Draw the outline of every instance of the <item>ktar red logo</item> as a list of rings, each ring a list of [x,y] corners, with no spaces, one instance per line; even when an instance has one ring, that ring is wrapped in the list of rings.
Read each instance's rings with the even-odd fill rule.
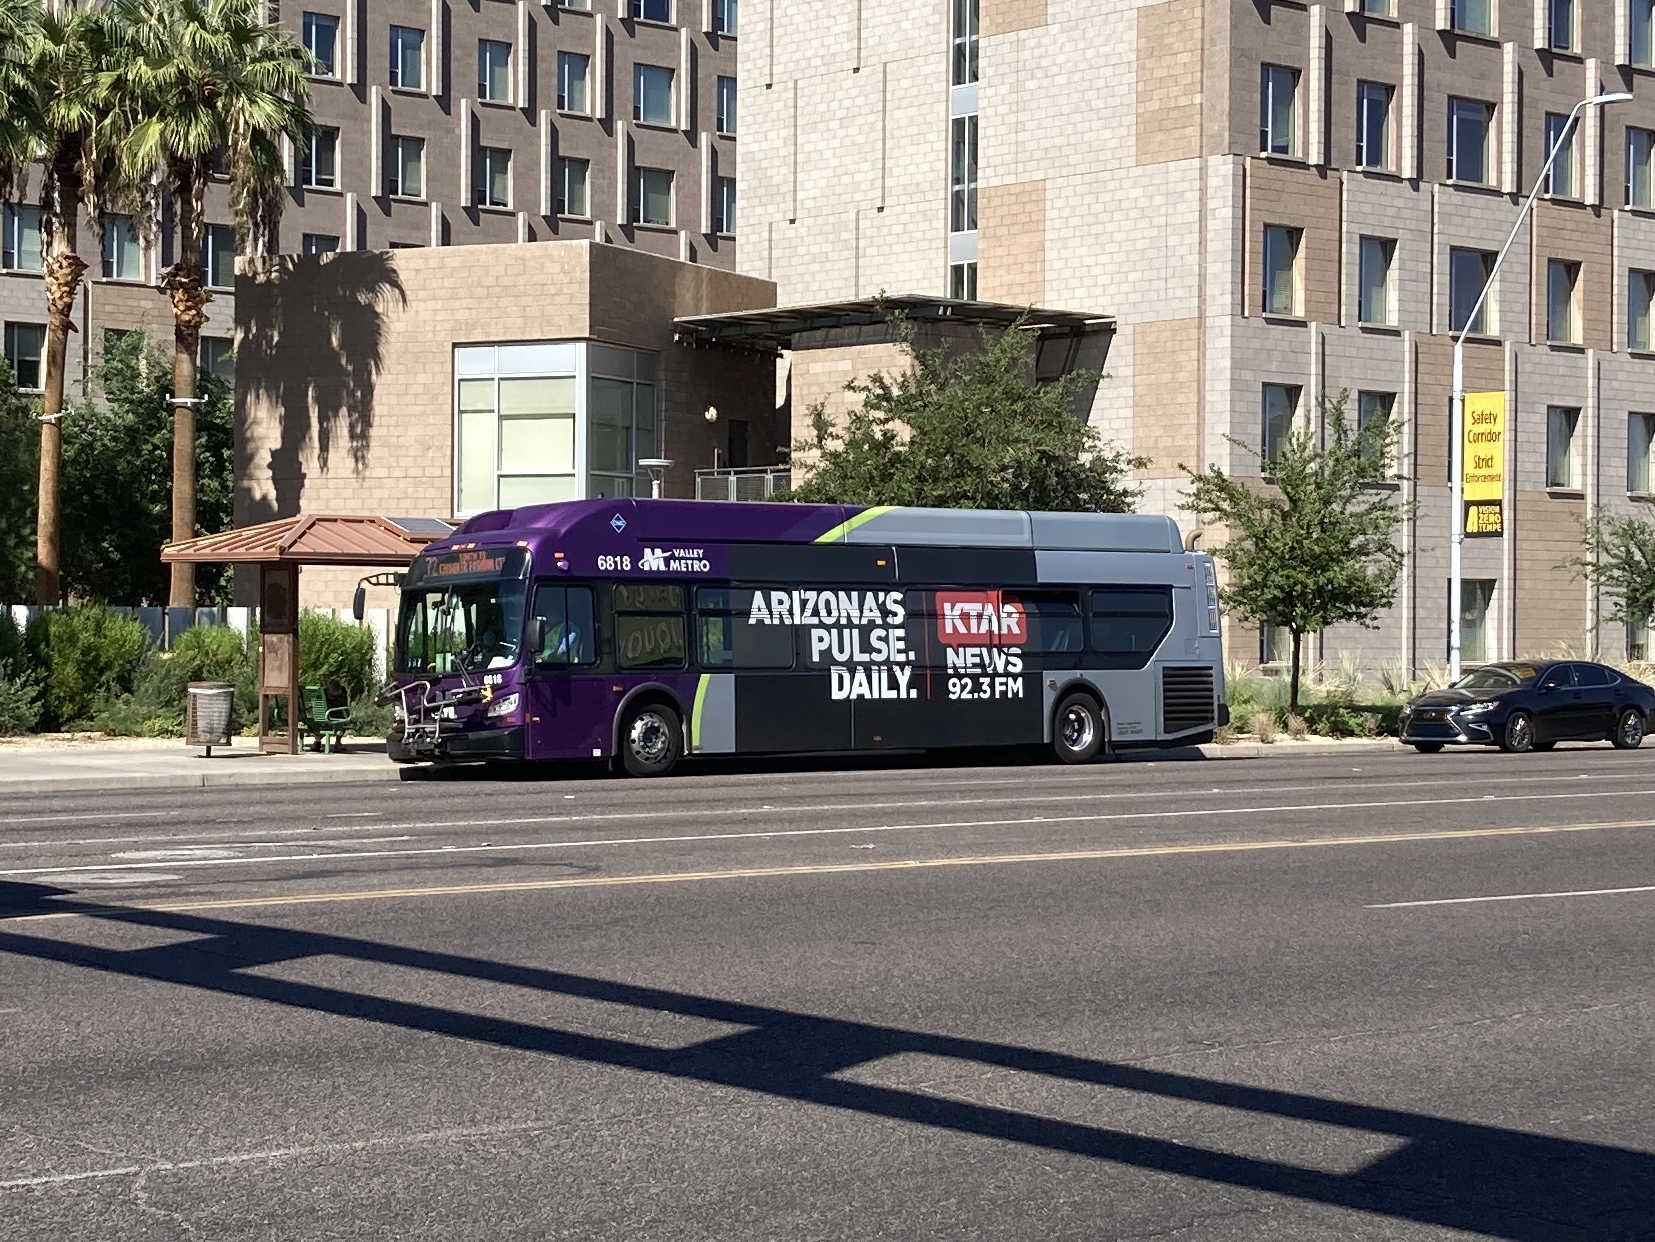
[[[1003,599],[1000,591],[980,592],[941,592],[937,594],[938,630],[940,641],[948,646],[1022,646],[1026,641],[1026,619],[1023,607],[1014,601]]]

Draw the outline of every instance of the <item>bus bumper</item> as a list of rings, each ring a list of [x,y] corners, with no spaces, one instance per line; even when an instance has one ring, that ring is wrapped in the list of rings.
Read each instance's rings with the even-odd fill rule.
[[[394,732],[388,737],[388,755],[397,763],[443,762],[464,763],[497,760],[523,760],[526,755],[525,729],[520,727],[483,730],[471,732],[445,732],[438,738],[428,731]]]

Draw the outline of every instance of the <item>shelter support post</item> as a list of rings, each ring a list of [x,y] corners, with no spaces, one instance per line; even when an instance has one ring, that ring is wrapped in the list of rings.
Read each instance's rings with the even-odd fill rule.
[[[261,752],[297,754],[299,750],[298,564],[277,562],[260,565],[261,626],[259,664],[259,740]]]

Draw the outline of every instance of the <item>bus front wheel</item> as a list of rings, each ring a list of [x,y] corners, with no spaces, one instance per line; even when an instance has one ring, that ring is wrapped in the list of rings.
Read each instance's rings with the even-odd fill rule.
[[[683,753],[683,734],[677,714],[665,704],[647,703],[631,708],[621,731],[620,746],[624,769],[630,776],[641,777],[663,776],[671,771]]]
[[[1058,758],[1065,763],[1076,764],[1091,762],[1100,753],[1104,744],[1104,728],[1102,712],[1097,702],[1088,695],[1076,693],[1068,696],[1060,702],[1054,716],[1053,743]]]

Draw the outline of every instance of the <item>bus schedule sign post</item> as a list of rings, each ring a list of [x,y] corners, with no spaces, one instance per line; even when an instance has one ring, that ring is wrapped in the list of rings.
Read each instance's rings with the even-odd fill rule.
[[[1503,516],[1506,409],[1504,392],[1465,393],[1462,453],[1464,516],[1464,533],[1467,538],[1500,536],[1504,534]]]

